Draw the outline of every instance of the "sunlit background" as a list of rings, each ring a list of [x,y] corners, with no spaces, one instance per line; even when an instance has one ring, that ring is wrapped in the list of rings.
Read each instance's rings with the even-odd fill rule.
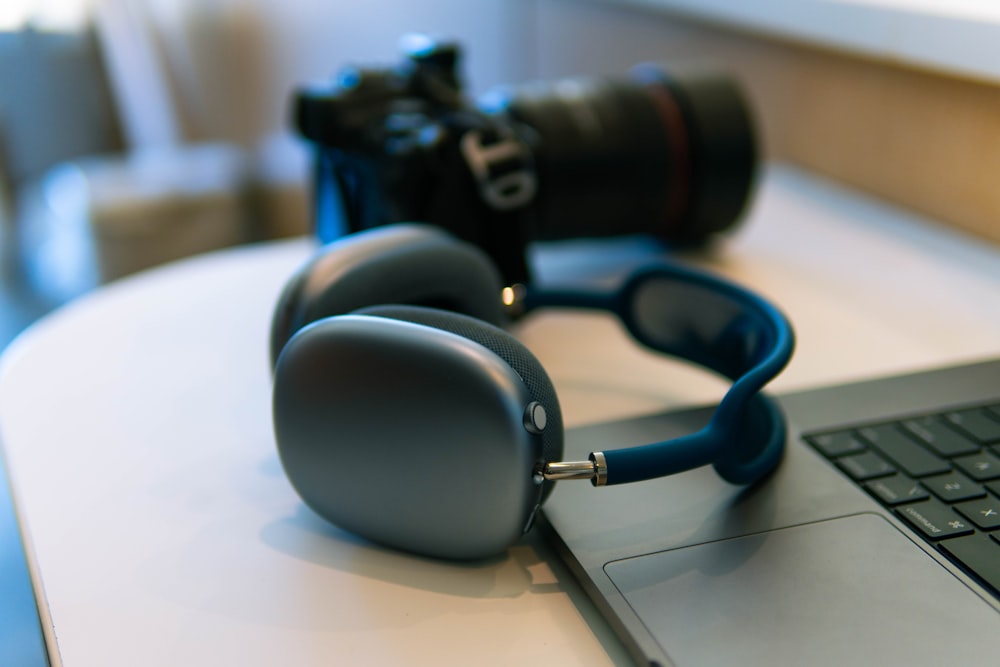
[[[88,0],[6,0],[0,8],[0,30],[16,30],[31,26],[39,30],[66,31],[79,30],[85,26],[87,18]]]
[[[400,37],[413,31],[455,39],[465,48],[460,75],[470,97],[499,84],[566,75],[621,72],[640,60],[706,56],[743,77],[759,118],[766,149],[774,155],[1000,240],[992,212],[1000,203],[990,169],[995,151],[981,150],[999,122],[988,110],[1000,73],[1000,4],[984,0],[373,0],[369,2],[289,0],[0,0],[0,345],[36,316],[109,280],[179,257],[241,243],[305,233],[309,226],[310,154],[290,125],[289,102],[296,85],[329,78],[345,64],[388,66],[398,61]],[[938,150],[938,159],[909,159],[914,136]],[[969,195],[954,205],[955,182]]]
[[[328,78],[347,63],[390,66],[399,59],[398,41],[408,32],[423,32],[459,40],[467,49],[461,72],[471,93],[499,83],[524,79],[532,72],[530,3],[484,0],[474,3],[449,0],[320,3],[307,0],[5,0],[0,3],[0,241],[3,259],[0,292],[0,345],[34,317],[107,281],[179,257],[242,243],[303,234],[308,228],[309,153],[292,129],[288,109],[295,86]]]

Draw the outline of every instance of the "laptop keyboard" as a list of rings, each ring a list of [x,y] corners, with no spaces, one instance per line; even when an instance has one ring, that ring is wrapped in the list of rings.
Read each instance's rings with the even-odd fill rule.
[[[1000,597],[1000,404],[980,406],[894,421],[806,435],[807,442],[954,563],[992,589]]]

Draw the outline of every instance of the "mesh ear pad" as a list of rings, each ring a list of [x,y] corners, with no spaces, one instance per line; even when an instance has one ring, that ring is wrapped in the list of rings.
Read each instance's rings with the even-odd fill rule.
[[[476,342],[494,353],[510,366],[526,385],[532,400],[538,401],[545,409],[547,414],[547,424],[543,432],[543,454],[545,461],[561,461],[563,449],[563,425],[557,395],[550,379],[539,361],[526,346],[504,330],[472,317],[438,309],[401,305],[379,305],[355,311],[359,314],[402,320],[450,332]],[[551,491],[553,483],[546,481],[545,496]]]

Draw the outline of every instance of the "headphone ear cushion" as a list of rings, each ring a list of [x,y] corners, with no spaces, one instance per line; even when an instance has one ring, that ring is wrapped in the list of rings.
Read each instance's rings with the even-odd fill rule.
[[[282,349],[295,332],[310,323],[326,317],[343,314],[368,306],[390,303],[423,305],[457,311],[499,325],[506,319],[501,300],[502,280],[492,261],[476,246],[463,242],[433,226],[401,223],[376,228],[346,236],[329,245],[291,277],[278,300],[271,322],[270,347],[272,368]]]
[[[360,314],[401,320],[446,331],[476,342],[494,353],[510,366],[525,384],[531,397],[546,409],[547,423],[542,433],[543,443],[543,455],[545,462],[562,460],[564,441],[561,411],[554,386],[537,357],[521,342],[504,330],[472,317],[452,312],[432,308],[402,305],[379,305],[355,311]],[[553,482],[546,482],[543,498],[552,490]]]

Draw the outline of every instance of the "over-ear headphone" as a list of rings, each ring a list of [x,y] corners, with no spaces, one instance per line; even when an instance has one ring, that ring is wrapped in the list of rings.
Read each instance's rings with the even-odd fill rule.
[[[278,301],[271,330],[274,429],[281,462],[295,490],[314,511],[340,527],[386,546],[437,557],[472,559],[499,553],[526,532],[556,479],[590,479],[596,486],[641,481],[711,464],[726,481],[747,485],[767,475],[781,460],[785,438],[784,418],[776,404],[760,390],[787,364],[793,349],[793,331],[781,312],[760,296],[716,277],[672,264],[658,264],[635,272],[620,286],[610,291],[552,290],[529,285],[521,294],[502,286],[497,270],[480,250],[430,226],[399,224],[357,233],[332,243],[293,276]],[[614,312],[635,339],[651,349],[691,361],[733,381],[706,428],[684,437],[590,454],[589,461],[561,462],[563,434],[559,403],[552,383],[534,354],[501,327],[507,318],[504,304],[528,312],[545,307],[595,308]]]

